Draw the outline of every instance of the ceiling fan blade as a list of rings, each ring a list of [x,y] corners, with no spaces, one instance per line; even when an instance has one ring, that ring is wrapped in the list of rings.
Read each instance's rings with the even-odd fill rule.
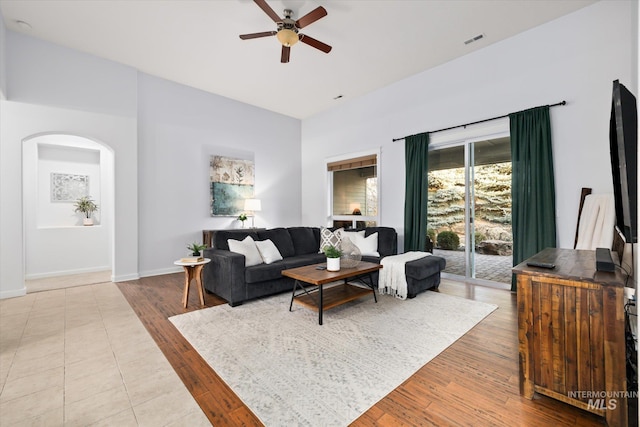
[[[281,63],[287,63],[289,62],[290,54],[290,47],[284,46],[283,44],[282,48],[281,59]]]
[[[305,27],[327,15],[327,11],[321,6],[315,9],[307,14],[296,21],[296,26],[300,29]]]
[[[331,51],[332,47],[309,36],[302,34],[299,35],[299,40],[304,43],[313,47],[326,53],[328,53]]]
[[[265,32],[247,34],[245,34],[238,36],[243,40],[271,36],[275,35],[278,33],[275,31],[269,31]]]
[[[272,20],[277,23],[282,22],[282,18],[280,18],[278,14],[267,4],[265,0],[254,0],[254,1]]]

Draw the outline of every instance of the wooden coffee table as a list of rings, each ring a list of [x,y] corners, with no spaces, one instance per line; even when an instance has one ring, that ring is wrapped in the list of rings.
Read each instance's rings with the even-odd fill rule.
[[[317,268],[327,266],[323,263],[283,270],[281,275],[295,279],[289,310],[290,312],[294,301],[313,310],[317,310],[319,314],[319,325],[323,325],[323,311],[332,308],[373,293],[374,300],[377,304],[377,299],[371,274],[382,268],[379,264],[361,261],[355,268],[343,268],[335,272]],[[348,283],[357,279],[361,281],[367,288]],[[323,289],[324,285],[342,280],[342,283]],[[302,284],[318,286],[315,290],[309,291]],[[295,293],[299,288],[302,292]]]

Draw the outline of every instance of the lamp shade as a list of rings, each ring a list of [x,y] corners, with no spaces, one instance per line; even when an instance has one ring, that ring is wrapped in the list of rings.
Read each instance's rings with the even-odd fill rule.
[[[261,203],[260,199],[245,199],[244,210],[249,211],[260,211],[261,209]]]
[[[299,38],[298,34],[294,31],[289,29],[281,29],[276,36],[282,45],[288,47],[292,46],[298,42]]]

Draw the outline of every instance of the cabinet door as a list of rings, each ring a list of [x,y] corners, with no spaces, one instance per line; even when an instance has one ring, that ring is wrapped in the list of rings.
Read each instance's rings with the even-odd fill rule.
[[[580,287],[583,283],[577,286],[539,281],[534,278],[532,282],[533,340],[533,374],[534,384],[567,397],[570,392],[585,390],[605,390],[604,359],[604,325],[602,313],[602,289],[598,287]]]

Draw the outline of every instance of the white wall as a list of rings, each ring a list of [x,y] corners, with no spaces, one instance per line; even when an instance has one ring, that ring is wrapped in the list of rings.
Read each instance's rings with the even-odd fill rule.
[[[301,216],[300,121],[234,101],[140,73],[128,67],[8,31],[7,36],[7,85],[8,101],[0,102],[0,275],[0,299],[24,294],[25,254],[23,225],[21,148],[24,140],[43,134],[71,134],[98,141],[113,150],[115,176],[114,217],[113,279],[117,281],[134,279],[140,276],[179,271],[173,264],[174,260],[185,255],[187,243],[202,240],[202,229],[238,227],[238,223],[232,217],[212,218],[209,212],[208,173],[209,157],[214,154],[254,158],[256,168],[255,196],[262,200],[262,211],[256,215],[255,226],[262,227],[299,225]]]
[[[404,194],[404,142],[391,142],[394,138],[471,122],[563,100],[569,105],[551,109],[559,241],[559,247],[572,247],[576,225],[580,188],[591,187],[597,192],[613,192],[609,157],[608,136],[612,81],[617,79],[630,85],[635,79],[632,63],[632,24],[631,1],[602,1],[571,14],[433,69],[411,77],[302,122],[302,222],[306,224],[323,224],[326,210],[326,180],[323,168],[326,157],[380,146],[381,152],[381,224],[399,229],[399,247],[403,248]]]
[[[212,154],[255,160],[255,197],[262,200],[262,211],[256,214],[255,227],[291,226],[300,224],[300,121],[235,101],[147,75],[141,74],[139,78],[139,100],[140,272],[142,276],[161,274],[176,270],[173,261],[187,255],[186,245],[195,241],[202,242],[202,229],[236,228],[240,226],[234,217],[211,217],[209,201],[209,161]]]
[[[4,23],[4,19],[2,14],[0,11],[0,100],[6,99],[6,28]]]
[[[115,200],[113,209],[114,227],[112,234],[113,247],[110,256],[113,262],[112,274],[115,281],[138,278],[137,183],[136,92],[137,72],[130,68],[7,30],[6,44],[7,100],[0,103],[0,223],[0,298],[24,294],[25,257],[22,188],[22,160],[21,156],[23,141],[43,134],[66,134],[80,136],[101,142],[113,151],[116,171],[114,178]]]
[[[7,31],[7,99],[12,101],[51,106],[123,116],[135,117],[137,113],[137,71],[129,67],[11,31]]]
[[[6,101],[0,101],[0,233],[3,237],[0,241],[0,298],[22,295],[26,292],[24,287],[25,259],[22,184],[22,146],[24,141],[38,135],[53,133],[61,133],[84,136],[103,143],[113,149],[116,165],[114,206],[111,215],[114,219],[113,247],[113,279],[118,280],[128,280],[138,277],[137,249],[138,245],[137,218],[137,166],[136,121],[131,118]]]
[[[23,142],[23,201],[25,248],[25,278],[28,279],[106,270],[111,270],[113,219],[111,213],[113,209],[113,152],[94,141],[70,135],[40,135]],[[89,176],[89,194],[100,208],[93,215],[95,226],[83,227],[83,215],[74,211],[74,202],[51,202],[51,173],[68,173]]]

